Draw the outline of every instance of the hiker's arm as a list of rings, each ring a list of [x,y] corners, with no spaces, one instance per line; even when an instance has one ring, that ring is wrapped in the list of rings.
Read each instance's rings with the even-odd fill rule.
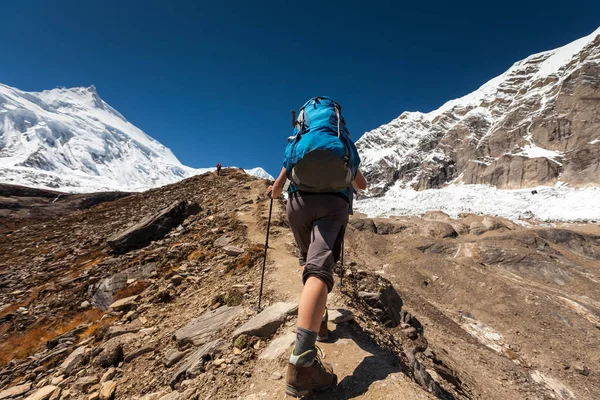
[[[359,169],[353,182],[353,186],[358,189],[363,190],[367,189],[367,182],[364,176],[360,170],[361,169]]]
[[[272,186],[269,187],[268,192],[272,192],[272,198],[275,198],[280,196],[282,192],[287,179],[286,174],[286,168],[282,166],[282,169],[278,177],[275,181]]]

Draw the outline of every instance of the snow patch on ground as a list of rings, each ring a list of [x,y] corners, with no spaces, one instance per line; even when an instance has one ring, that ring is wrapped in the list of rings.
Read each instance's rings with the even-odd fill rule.
[[[405,216],[419,216],[429,211],[443,211],[455,219],[462,213],[470,213],[499,216],[516,221],[526,219],[534,219],[542,221],[558,221],[587,222],[600,220],[600,187],[576,189],[563,186],[550,187],[544,186],[535,188],[512,190],[502,190],[486,185],[470,185],[458,184],[439,189],[431,189],[423,191],[394,187],[383,197],[360,200],[355,203],[355,209],[372,217]],[[538,194],[531,194],[534,189]]]

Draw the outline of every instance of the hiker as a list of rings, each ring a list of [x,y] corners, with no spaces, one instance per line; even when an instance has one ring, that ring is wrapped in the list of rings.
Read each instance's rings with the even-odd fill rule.
[[[302,271],[303,288],[299,303],[296,342],[289,360],[286,381],[286,394],[296,397],[305,396],[315,391],[324,391],[336,383],[336,377],[330,364],[322,362],[315,345],[317,340],[323,341],[328,338],[326,304],[327,296],[333,287],[333,267],[340,257],[345,230],[351,211],[354,188],[366,190],[367,182],[359,169],[360,159],[341,115],[341,106],[325,96],[312,99],[301,108],[294,133],[286,150],[284,165],[279,176],[268,190],[273,199],[280,195],[287,181],[291,183],[288,190],[287,216],[299,250],[299,260]]]
[[[222,165],[219,163],[216,164],[217,175],[220,176]]]

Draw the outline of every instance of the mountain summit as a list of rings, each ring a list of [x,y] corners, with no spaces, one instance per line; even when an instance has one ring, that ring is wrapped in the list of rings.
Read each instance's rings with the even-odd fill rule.
[[[167,184],[191,175],[192,169],[183,166],[170,150],[127,121],[122,115],[100,98],[95,87],[61,88],[35,93],[26,92],[0,84],[0,174],[2,182],[30,186],[56,188],[71,191],[134,190]]]
[[[194,169],[183,165],[169,149],[126,120],[121,114],[100,98],[95,87],[61,88],[40,92],[26,92],[0,84],[0,182],[33,187],[51,188],[72,192],[92,192],[108,190],[135,191],[165,185],[212,169]],[[259,168],[249,171],[253,175],[270,176],[263,170]]]
[[[452,182],[493,185],[501,189],[520,188],[564,182],[572,186],[600,185],[600,37],[600,36],[600,28],[591,34],[560,48],[536,54],[514,64],[508,71],[486,83],[474,92],[458,99],[447,102],[438,109],[428,113],[405,112],[391,122],[365,134],[356,144],[363,158],[363,169],[372,184],[371,195],[381,195],[395,184],[420,190],[439,187]]]

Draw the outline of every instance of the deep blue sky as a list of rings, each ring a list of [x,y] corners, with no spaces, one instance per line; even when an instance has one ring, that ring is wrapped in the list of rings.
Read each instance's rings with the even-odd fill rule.
[[[600,0],[462,2],[450,1],[312,1],[132,1],[128,0],[76,1],[19,0],[2,2],[0,30],[0,83],[35,92],[60,86],[96,86],[101,97],[144,131],[172,149],[183,163],[195,167],[212,166],[218,162],[245,167],[262,166],[274,175],[279,171],[286,138],[291,133],[290,111],[316,95],[330,95],[340,103],[354,138],[398,116],[404,110],[429,112],[450,99],[464,95],[532,53],[558,47],[594,31],[600,24]]]

